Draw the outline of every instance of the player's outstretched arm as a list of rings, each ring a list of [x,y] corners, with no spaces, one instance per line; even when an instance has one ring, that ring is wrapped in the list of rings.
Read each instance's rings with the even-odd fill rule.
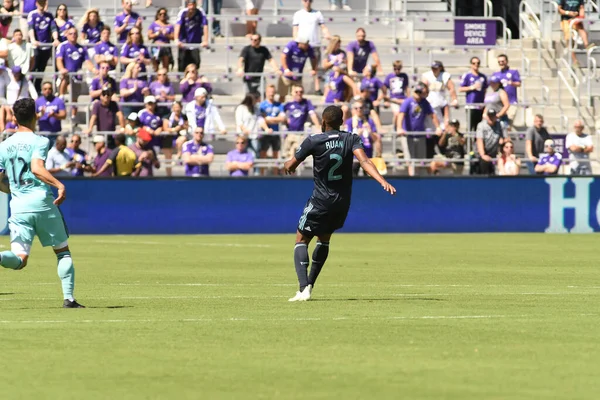
[[[293,158],[288,161],[284,164],[284,169],[285,173],[289,175],[295,173],[296,169],[300,164],[301,162],[297,160],[295,156]]]
[[[58,190],[58,195],[54,202],[55,205],[60,205],[66,198],[66,191],[64,185],[53,176],[45,167],[44,160],[35,158],[31,159],[31,172],[40,180],[45,183],[54,187]]]
[[[9,184],[5,183],[8,182],[8,181],[5,182],[5,178],[6,176],[4,172],[0,172],[0,192],[3,192],[7,194],[10,194],[10,189]]]
[[[357,158],[361,166],[366,173],[382,185],[383,189],[393,195],[396,193],[396,189],[383,178],[375,166],[367,156],[362,148],[358,148],[353,151],[353,153]]]

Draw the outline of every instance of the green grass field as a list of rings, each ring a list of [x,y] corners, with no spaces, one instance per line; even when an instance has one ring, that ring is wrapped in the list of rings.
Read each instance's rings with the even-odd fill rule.
[[[76,236],[70,241],[77,272],[76,296],[88,309],[64,310],[54,254],[36,245],[27,268],[22,271],[2,270],[0,277],[0,353],[2,369],[1,399],[328,399],[598,399],[600,395],[600,268],[599,261],[600,237],[596,235],[337,235],[333,237],[330,255],[309,303],[287,303],[297,288],[292,259],[294,235],[203,236]],[[8,237],[0,242],[8,248]]]

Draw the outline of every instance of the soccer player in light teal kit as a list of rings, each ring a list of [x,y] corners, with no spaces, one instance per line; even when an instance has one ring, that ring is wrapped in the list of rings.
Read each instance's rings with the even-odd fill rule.
[[[50,140],[34,133],[37,120],[34,100],[28,98],[19,100],[14,104],[13,109],[18,125],[16,132],[9,138],[0,144],[0,191],[11,194],[12,198],[10,204],[11,215],[8,221],[11,240],[11,250],[0,252],[0,266],[20,271],[26,266],[34,237],[37,235],[43,247],[52,246],[58,260],[58,274],[61,280],[64,299],[63,308],[84,308],[73,297],[75,271],[68,245],[68,233],[62,214],[58,207],[66,198],[65,186],[46,170],[45,164]],[[54,199],[50,186],[58,189],[58,197]],[[4,180],[4,176],[8,176],[8,186]]]

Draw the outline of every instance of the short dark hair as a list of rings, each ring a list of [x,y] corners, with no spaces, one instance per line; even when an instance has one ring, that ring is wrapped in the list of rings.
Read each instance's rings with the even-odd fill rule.
[[[13,32],[13,35],[18,32],[22,34],[22,31],[21,30],[17,28],[17,30],[16,28]]]
[[[497,58],[501,58],[501,57],[505,58],[508,63],[508,58],[506,54],[501,54],[497,56]]]
[[[104,26],[101,31],[101,32],[104,31],[108,31],[109,33],[111,32],[111,28],[109,26],[105,25]]]
[[[115,136],[115,142],[120,144],[123,145],[126,143],[126,138],[125,134],[120,133]]]
[[[343,113],[340,107],[336,106],[328,106],[323,112],[322,116],[323,122],[326,126],[330,128],[337,129],[342,125],[343,121]]]
[[[13,112],[16,118],[19,125],[26,125],[30,123],[35,117],[35,101],[30,98],[24,98],[16,101],[13,107]]]

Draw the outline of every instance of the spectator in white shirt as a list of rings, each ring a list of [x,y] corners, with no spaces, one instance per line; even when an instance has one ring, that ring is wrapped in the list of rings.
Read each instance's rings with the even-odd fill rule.
[[[8,45],[8,55],[7,59],[9,67],[19,66],[23,74],[27,74],[33,68],[34,62],[34,51],[32,45],[24,40],[22,32],[18,29],[13,32],[13,42]]]
[[[258,141],[258,132],[261,131],[272,133],[272,129],[268,127],[264,118],[260,116],[259,111],[256,106],[257,103],[257,99],[256,95],[248,93],[235,110],[236,128],[237,133],[243,134],[243,135],[250,140],[249,150],[253,152],[256,159],[259,156],[260,148]]]
[[[329,40],[330,38],[330,33],[324,22],[324,18],[321,12],[316,10],[312,9],[312,0],[302,0],[303,8],[295,13],[293,17],[293,37],[297,38],[299,34],[302,37],[309,37],[309,44],[313,49],[314,59],[315,57],[318,66],[321,62],[321,42],[319,32],[319,28],[321,29],[324,39]],[[316,95],[321,95],[323,94],[320,88],[320,84],[318,75],[316,75],[314,81]]]
[[[440,123],[440,126],[443,130],[448,123],[450,118],[447,97],[447,91],[449,92],[451,99],[451,106],[456,107],[458,103],[455,87],[450,74],[445,71],[443,64],[439,61],[434,61],[431,66],[431,70],[423,74],[421,79],[429,88],[429,95],[427,99],[433,108]]]
[[[49,150],[45,165],[46,169],[55,177],[66,177],[71,176],[71,173],[76,164],[70,155],[66,150],[67,144],[66,140],[63,136],[59,136],[56,140],[55,146]]]
[[[217,108],[214,104],[212,100],[207,99],[208,93],[205,88],[197,88],[194,94],[195,101],[187,104],[185,108],[185,112],[189,126],[192,131],[197,127],[203,128],[204,135],[216,133],[216,127],[222,135],[226,133],[226,128],[221,118]]]
[[[592,138],[590,135],[584,133],[584,126],[583,121],[577,120],[574,124],[574,132],[568,134],[566,138],[566,146],[569,152],[570,170],[572,175],[591,175],[592,173],[589,158],[590,153],[592,153],[594,149]]]
[[[7,86],[7,103],[10,107],[18,100],[24,98],[31,98],[35,100],[38,98],[38,94],[33,83],[30,82],[21,71],[20,66],[13,66],[9,72],[10,83]]]

